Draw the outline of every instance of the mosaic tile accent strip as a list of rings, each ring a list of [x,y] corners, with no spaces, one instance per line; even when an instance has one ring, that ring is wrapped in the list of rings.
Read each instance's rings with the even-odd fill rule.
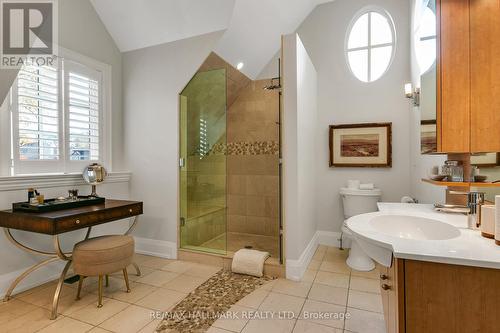
[[[259,278],[240,274],[235,274],[229,271],[221,270],[192,292],[173,309],[165,314],[166,316],[155,331],[160,333],[175,332],[183,333],[192,332],[205,332],[217,319],[221,315],[228,311],[230,307],[268,281],[272,280],[272,278],[266,277]]]
[[[218,143],[213,146],[208,155],[219,155],[223,154],[228,155],[279,155],[279,142],[275,141],[256,141],[254,142],[231,142],[226,144],[224,143]]]

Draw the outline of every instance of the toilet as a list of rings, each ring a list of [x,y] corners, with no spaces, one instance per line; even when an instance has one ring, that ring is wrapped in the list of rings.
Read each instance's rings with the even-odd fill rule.
[[[342,236],[351,240],[351,246],[348,258],[346,262],[348,266],[357,271],[370,271],[374,269],[375,265],[373,261],[361,248],[346,225],[345,221],[351,217],[354,216],[366,213],[374,212],[378,210],[377,203],[381,200],[382,191],[376,188],[369,190],[364,190],[353,188],[341,188],[340,193],[342,198],[344,215],[345,219],[342,228]]]

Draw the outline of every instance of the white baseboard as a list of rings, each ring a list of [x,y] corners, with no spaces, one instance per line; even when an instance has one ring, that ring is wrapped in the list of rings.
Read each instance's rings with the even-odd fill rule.
[[[339,240],[341,236],[341,232],[322,231],[318,230],[316,232],[306,248],[302,253],[298,260],[286,260],[286,278],[290,280],[297,281],[301,280],[309,265],[316,250],[319,245],[323,245],[333,247],[340,247],[340,242]],[[350,248],[350,240],[344,237],[343,248]]]
[[[155,256],[170,259],[177,259],[177,244],[173,242],[158,240],[151,239],[138,237],[134,237],[136,244],[136,253],[147,255]]]
[[[33,272],[24,280],[18,285],[14,291],[13,295],[17,294],[23,291],[30,289],[59,278],[65,264],[66,263],[61,261],[49,264]],[[0,276],[0,296],[2,299],[13,281],[24,272],[28,268],[25,268],[20,270],[1,275]]]
[[[298,260],[294,260],[286,259],[286,278],[294,281],[298,281],[302,280],[303,276],[306,271],[309,264],[319,244],[318,241],[318,232],[316,232],[305,249],[300,256]]]
[[[317,231],[316,233],[318,236],[318,244],[333,247],[340,247],[340,240],[341,234],[340,232],[322,231]],[[342,238],[344,239],[343,246],[344,248],[348,248],[350,244],[350,241],[345,237]]]

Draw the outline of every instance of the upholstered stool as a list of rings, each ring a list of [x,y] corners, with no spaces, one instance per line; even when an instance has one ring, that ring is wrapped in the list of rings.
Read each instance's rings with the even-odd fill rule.
[[[80,297],[83,281],[85,277],[98,276],[99,283],[98,290],[98,308],[102,307],[103,287],[103,277],[106,276],[106,282],[108,279],[108,275],[122,270],[124,275],[127,291],[130,292],[127,268],[132,263],[135,250],[134,247],[134,240],[132,236],[110,235],[112,236],[104,236],[93,238],[77,243],[74,248],[72,257],[74,273],[80,275],[79,285],[78,283],[77,301]]]

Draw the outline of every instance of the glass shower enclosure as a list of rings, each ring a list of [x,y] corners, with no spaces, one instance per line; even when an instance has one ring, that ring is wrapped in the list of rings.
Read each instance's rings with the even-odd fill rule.
[[[227,185],[227,166],[225,153],[227,141],[226,110],[226,69],[218,69],[197,73],[180,94],[180,242],[181,248],[218,254],[226,254],[227,248],[226,197]]]

